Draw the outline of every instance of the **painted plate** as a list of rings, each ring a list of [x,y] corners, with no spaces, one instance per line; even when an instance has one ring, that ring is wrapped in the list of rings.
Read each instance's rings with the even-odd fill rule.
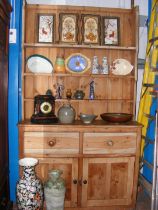
[[[66,70],[72,73],[83,73],[87,71],[91,66],[91,62],[89,58],[88,58],[84,55],[80,53],[75,53],[71,55],[65,60],[65,62]]]
[[[27,63],[28,69],[33,73],[51,73],[53,70],[53,65],[49,59],[41,55],[35,54],[33,56],[32,54],[29,58],[28,56]]]
[[[130,73],[133,69],[133,67],[129,61],[125,59],[115,59],[117,60],[113,61],[111,68],[112,74],[117,75],[126,75]]]

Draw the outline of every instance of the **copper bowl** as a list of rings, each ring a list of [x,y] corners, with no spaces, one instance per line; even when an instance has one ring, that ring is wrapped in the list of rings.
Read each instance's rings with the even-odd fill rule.
[[[102,113],[101,115],[100,113],[101,118],[105,121],[116,123],[120,123],[127,122],[131,120],[132,120],[132,116],[133,116],[132,114],[124,113]]]

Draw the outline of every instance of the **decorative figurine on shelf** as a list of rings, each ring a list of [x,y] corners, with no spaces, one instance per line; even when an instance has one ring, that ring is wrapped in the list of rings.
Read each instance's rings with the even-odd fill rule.
[[[96,56],[93,57],[92,66],[92,71],[91,69],[92,74],[98,74],[99,72],[99,68],[98,57]]]
[[[103,57],[102,60],[102,65],[101,74],[108,74],[108,68],[107,57]]]
[[[72,95],[71,89],[67,89],[66,92],[66,97],[67,99],[71,99]]]
[[[90,90],[89,95],[89,99],[93,100],[95,98],[94,89],[94,81],[93,79],[90,83]]]
[[[64,91],[64,86],[61,84],[57,83],[57,95],[54,97],[57,99],[62,99],[63,89]]]

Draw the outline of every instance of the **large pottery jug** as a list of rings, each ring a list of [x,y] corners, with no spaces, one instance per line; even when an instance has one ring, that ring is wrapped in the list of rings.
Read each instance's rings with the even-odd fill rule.
[[[17,202],[17,206],[19,210],[42,210],[43,208],[43,188],[40,180],[36,177],[35,170],[35,166],[38,162],[38,160],[34,158],[24,158],[19,160],[19,165],[23,167],[23,175],[20,179],[17,184],[16,190]]]
[[[60,122],[65,124],[74,123],[72,122],[76,119],[75,118],[76,113],[74,108],[69,104],[65,104],[59,108],[58,113],[58,117]]]
[[[44,191],[46,203],[46,206],[47,210],[63,210],[64,208],[65,189],[65,181],[60,177],[62,173],[62,171],[57,169],[58,170],[54,170],[50,171],[49,176],[49,178],[47,182],[45,183],[44,187]]]

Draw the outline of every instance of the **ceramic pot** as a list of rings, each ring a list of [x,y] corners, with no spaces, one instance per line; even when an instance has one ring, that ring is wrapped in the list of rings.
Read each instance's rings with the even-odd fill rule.
[[[43,208],[43,187],[41,181],[36,177],[35,170],[35,166],[38,162],[38,160],[34,158],[24,158],[19,160],[19,165],[23,167],[23,175],[18,182],[16,188],[17,206],[19,210],[42,210]]]
[[[58,117],[60,122],[65,124],[74,123],[72,122],[76,119],[75,118],[76,113],[74,108],[69,104],[65,104],[59,108],[58,113]]]
[[[74,98],[80,100],[84,98],[85,94],[82,90],[76,90],[76,92],[74,94]]]
[[[65,62],[63,57],[59,57],[59,55],[56,59],[54,69],[56,73],[65,73]]]
[[[44,185],[44,192],[46,203],[47,210],[63,210],[64,208],[65,189],[65,181],[60,177],[62,173],[62,171],[60,170],[51,170],[49,174],[49,178]]]

